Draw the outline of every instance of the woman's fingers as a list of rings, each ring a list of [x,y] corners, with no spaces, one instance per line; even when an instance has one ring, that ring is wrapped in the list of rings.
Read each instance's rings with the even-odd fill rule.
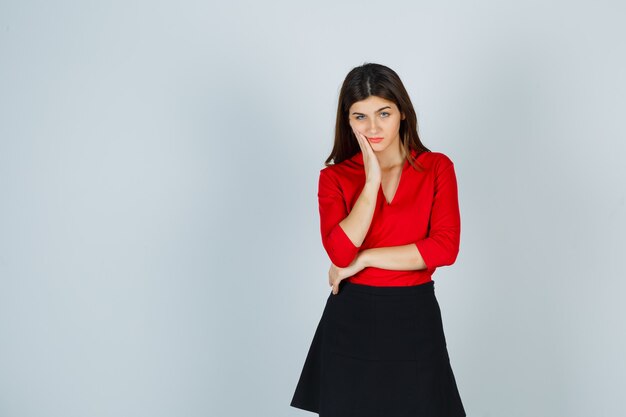
[[[369,143],[368,142],[364,135],[363,135],[359,132],[355,130],[355,134],[357,137],[359,141],[363,152],[367,152],[366,146],[367,147]]]
[[[366,137],[359,132],[353,127],[353,132],[357,139],[363,155],[363,162],[365,169],[366,180],[371,180],[379,182],[381,177],[380,169],[375,152]]]
[[[362,151],[365,159],[363,160],[367,160],[367,158],[373,154],[373,150],[366,137],[355,129],[353,127],[353,131],[358,141]]]
[[[329,277],[329,284],[331,287],[333,295],[336,295],[338,292],[338,286],[342,279],[335,265],[331,263],[331,265],[328,273]]]
[[[364,145],[363,141],[363,138],[361,134],[357,130],[353,128],[353,132],[362,149]]]
[[[370,154],[370,149],[366,149],[369,147],[371,148],[368,141],[367,140],[364,135],[363,135],[355,129],[353,127],[353,131],[355,136],[356,137],[362,152],[364,158],[364,162],[366,165]]]
[[[329,284],[334,295],[334,290],[333,273],[333,264],[331,264],[328,274],[329,280]]]

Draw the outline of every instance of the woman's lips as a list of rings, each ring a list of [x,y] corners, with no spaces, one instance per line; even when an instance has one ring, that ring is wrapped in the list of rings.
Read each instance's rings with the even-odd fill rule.
[[[377,143],[383,140],[383,138],[381,137],[370,137],[369,140],[371,142]]]

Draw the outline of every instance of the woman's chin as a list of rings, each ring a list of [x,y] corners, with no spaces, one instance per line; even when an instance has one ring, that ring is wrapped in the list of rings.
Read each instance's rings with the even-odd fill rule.
[[[372,148],[375,152],[379,152],[385,149],[387,147],[381,143],[371,143],[370,141],[370,144]]]

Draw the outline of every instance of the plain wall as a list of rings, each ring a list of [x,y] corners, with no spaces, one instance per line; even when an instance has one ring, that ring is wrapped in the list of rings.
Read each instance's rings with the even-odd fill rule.
[[[577,417],[626,415],[623,400],[626,342],[625,267],[626,129],[622,121],[626,102],[625,5],[616,1],[333,2],[53,1],[0,2],[0,417],[312,416],[288,406],[328,293],[327,272],[330,264],[320,242],[316,191],[318,175],[331,148],[338,90],[349,69],[368,61],[390,66],[402,77],[416,108],[421,138],[430,149],[446,153],[456,164],[462,220],[461,251],[454,265],[438,269],[434,276],[453,368],[468,417]]]

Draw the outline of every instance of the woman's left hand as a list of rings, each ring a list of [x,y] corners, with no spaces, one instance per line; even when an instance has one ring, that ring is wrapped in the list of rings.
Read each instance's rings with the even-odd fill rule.
[[[361,270],[365,267],[361,256],[357,256],[353,262],[348,266],[344,268],[338,267],[331,262],[331,266],[329,270],[329,284],[332,288],[333,295],[336,295],[338,293],[339,287],[340,282],[344,279],[352,276]]]

